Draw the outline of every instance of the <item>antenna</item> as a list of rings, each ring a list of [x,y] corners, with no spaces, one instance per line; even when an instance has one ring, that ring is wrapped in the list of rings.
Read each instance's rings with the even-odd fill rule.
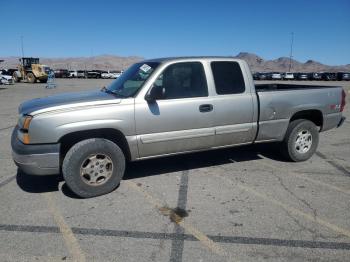
[[[292,32],[291,35],[291,41],[290,52],[289,67],[289,72],[291,72],[292,63],[293,51],[293,46],[294,36],[294,32]]]
[[[24,53],[23,42],[23,36],[21,36],[21,47],[22,57],[24,57]]]

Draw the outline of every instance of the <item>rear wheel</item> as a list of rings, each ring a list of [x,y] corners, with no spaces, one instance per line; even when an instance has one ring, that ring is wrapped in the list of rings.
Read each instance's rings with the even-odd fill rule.
[[[33,73],[31,73],[31,72],[27,74],[27,79],[29,83],[35,83],[36,82],[36,78]]]
[[[39,80],[41,84],[42,83],[47,83],[48,79],[46,78],[47,79],[43,79]]]
[[[309,159],[315,152],[317,148],[319,140],[319,133],[316,125],[312,122],[308,120],[302,119],[297,120],[293,121],[289,124],[284,141],[282,143],[282,151],[287,158],[288,159],[295,162],[305,161]]]
[[[98,138],[94,138],[81,141],[76,144],[69,150],[64,159],[62,169],[64,179],[70,189],[78,196],[84,198],[94,197],[108,193],[114,190],[119,184],[124,174],[125,168],[125,158],[123,153],[119,146],[109,140]]]

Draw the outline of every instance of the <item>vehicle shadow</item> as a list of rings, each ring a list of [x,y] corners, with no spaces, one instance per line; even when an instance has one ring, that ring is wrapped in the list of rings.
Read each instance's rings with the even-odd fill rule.
[[[271,143],[269,144],[259,144],[233,148],[229,148],[203,152],[193,153],[147,160],[138,162],[129,163],[123,179],[125,180],[143,177],[158,175],[168,173],[214,166],[224,165],[224,164],[262,159],[261,156],[278,161],[285,161],[281,156],[278,149],[278,144]]]
[[[18,186],[24,191],[30,193],[43,193],[57,191],[59,190],[59,184],[62,180],[63,182],[63,176],[59,175],[35,176],[26,174],[22,172],[22,171],[18,169],[17,171],[16,180]]]
[[[218,166],[230,163],[249,161],[262,159],[261,156],[278,161],[285,161],[281,156],[278,149],[278,144],[269,143],[271,144],[261,144],[232,148],[222,149],[210,151],[193,153],[147,160],[143,161],[128,163],[126,171],[123,180],[127,180],[144,177],[160,175],[164,174],[213,166]],[[64,181],[62,175],[48,176],[34,176],[25,174],[18,170],[16,180],[19,187],[26,192],[33,193],[41,193],[57,191],[59,190],[59,183]],[[63,194],[69,198],[80,199],[68,187],[64,182],[61,189]]]
[[[67,185],[68,184],[64,183],[61,188],[62,193],[66,196],[73,199],[82,199],[82,197],[80,197],[77,195],[72,191],[70,189]],[[119,188],[119,185],[118,186]]]

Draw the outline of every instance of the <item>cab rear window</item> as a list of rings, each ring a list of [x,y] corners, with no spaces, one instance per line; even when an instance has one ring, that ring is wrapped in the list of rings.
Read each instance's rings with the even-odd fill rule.
[[[211,63],[211,67],[215,83],[216,93],[220,95],[245,93],[245,86],[242,72],[240,66],[237,62],[223,61],[217,61]]]

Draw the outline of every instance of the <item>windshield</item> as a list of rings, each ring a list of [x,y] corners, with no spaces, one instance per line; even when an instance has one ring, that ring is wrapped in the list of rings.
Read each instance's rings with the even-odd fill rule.
[[[145,62],[143,63],[137,63],[133,65],[129,68],[123,73],[114,81],[108,86],[106,90],[116,95],[123,97],[131,97],[137,94],[140,89],[144,83],[151,75],[160,63],[154,62]]]

